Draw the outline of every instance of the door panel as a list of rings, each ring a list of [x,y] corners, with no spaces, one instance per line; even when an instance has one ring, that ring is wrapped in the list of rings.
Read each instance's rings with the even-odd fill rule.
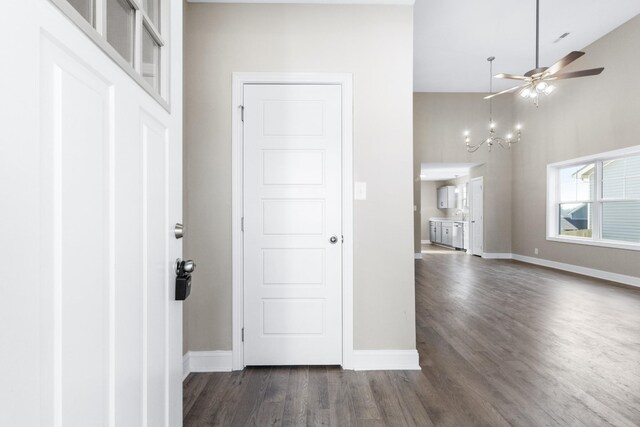
[[[181,425],[182,305],[174,300],[174,260],[181,255],[181,243],[172,237],[172,225],[181,220],[181,138],[180,119],[168,113],[47,0],[24,1],[24,5],[35,9],[30,15],[35,24],[23,27],[38,37],[20,37],[29,41],[24,50],[34,71],[29,79],[12,79],[30,98],[25,104],[38,105],[38,112],[8,125],[17,129],[37,128],[37,132],[25,132],[15,146],[35,147],[29,168],[13,168],[17,178],[23,174],[38,177],[33,189],[17,185],[9,190],[8,197],[27,192],[33,196],[36,213],[16,222],[16,229],[33,230],[29,250],[38,277],[20,285],[37,291],[32,299],[15,299],[21,307],[37,306],[37,327],[20,324],[22,337],[34,336],[37,347],[30,350],[40,361],[21,371],[19,380],[37,383],[12,411],[0,411],[0,425],[85,426],[94,425],[177,426]],[[25,421],[28,410],[37,414],[39,422]],[[3,354],[0,365],[8,364]]]
[[[475,179],[471,181],[471,196],[470,215],[471,219],[470,223],[471,231],[471,238],[472,254],[475,255],[482,256],[484,251],[483,244],[483,179]]]
[[[52,298],[50,307],[52,331],[54,388],[59,397],[57,419],[64,425],[79,425],[90,417],[107,418],[109,402],[110,353],[112,326],[113,271],[111,214],[113,205],[110,196],[112,189],[110,182],[112,130],[109,126],[112,101],[109,96],[109,85],[101,76],[64,54],[47,39],[43,39],[42,82],[49,91],[43,96],[42,113],[50,126],[45,138],[49,176],[47,192],[51,200],[49,224],[52,234],[53,271],[51,276]],[[95,386],[87,390],[87,382]]]
[[[244,85],[244,213],[245,365],[342,364],[341,255],[341,89],[339,85]],[[337,241],[333,244],[328,240],[335,234]]]
[[[145,112],[141,112],[142,146],[143,158],[142,169],[144,177],[142,198],[144,215],[142,225],[144,246],[143,263],[145,269],[142,286],[143,302],[141,307],[143,315],[143,336],[147,337],[143,345],[143,402],[146,402],[146,426],[167,425],[166,412],[161,409],[166,407],[168,376],[167,355],[167,326],[166,322],[169,299],[171,261],[168,257],[167,250],[169,234],[167,228],[169,221],[167,208],[168,204],[167,184],[168,176],[167,164],[168,146],[167,129]]]

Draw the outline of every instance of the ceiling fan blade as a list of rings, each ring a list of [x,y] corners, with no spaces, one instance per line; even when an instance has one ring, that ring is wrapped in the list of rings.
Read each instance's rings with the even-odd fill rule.
[[[489,95],[483,98],[486,99],[484,100],[490,99],[503,94],[511,93],[529,86],[529,85],[528,81],[527,83],[508,89],[501,92]]]
[[[551,80],[568,79],[581,77],[598,75],[604,71],[604,66],[600,68],[591,69],[558,74],[557,74],[544,80]]]
[[[544,73],[545,76],[553,75],[560,71],[560,70],[576,60],[586,53],[579,51],[573,51],[548,68]]]
[[[525,76],[521,76],[504,73],[502,73],[495,75],[494,78],[504,79],[519,80],[531,80],[530,78]]]

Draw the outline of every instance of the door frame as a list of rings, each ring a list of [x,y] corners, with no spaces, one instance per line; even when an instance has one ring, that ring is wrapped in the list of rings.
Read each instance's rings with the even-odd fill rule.
[[[483,257],[484,255],[484,217],[484,180],[482,176],[471,179],[470,181],[469,214],[470,212],[469,219],[470,219],[469,224],[469,239],[470,255],[476,255]],[[482,201],[483,199],[482,208],[483,212],[482,213],[482,249],[480,254],[474,254],[474,226],[471,221],[473,217],[473,207],[474,189],[473,183],[479,181],[481,182],[482,188]]]
[[[232,87],[232,305],[232,370],[241,370],[245,368],[242,335],[244,312],[244,265],[243,260],[244,246],[241,220],[243,213],[243,134],[242,111],[244,84],[328,84],[341,86],[342,106],[342,146],[341,150],[342,160],[342,232],[343,236],[342,257],[342,369],[353,369],[353,135],[353,105],[352,74],[348,73],[240,73],[234,72]]]

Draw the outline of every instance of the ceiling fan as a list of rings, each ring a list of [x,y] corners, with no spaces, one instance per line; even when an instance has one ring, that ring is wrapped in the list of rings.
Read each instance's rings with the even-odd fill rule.
[[[539,96],[541,94],[549,95],[556,88],[550,83],[556,80],[567,79],[597,75],[603,72],[604,67],[558,74],[562,69],[576,60],[586,53],[575,50],[564,57],[550,67],[540,67],[539,62],[539,4],[540,0],[536,0],[536,68],[527,72],[522,76],[503,73],[493,76],[496,78],[522,81],[523,83],[518,86],[487,96],[483,99],[489,99],[500,95],[519,91],[520,96],[524,98],[533,98],[537,107]]]

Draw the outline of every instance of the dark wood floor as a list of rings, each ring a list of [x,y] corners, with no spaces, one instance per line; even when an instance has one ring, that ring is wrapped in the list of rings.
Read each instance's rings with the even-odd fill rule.
[[[445,252],[426,255],[424,259],[416,261],[417,342],[422,371],[352,372],[330,367],[256,368],[232,373],[190,374],[184,383],[184,426],[232,425],[287,426],[321,425],[354,426],[631,426],[640,426],[640,290],[622,287],[606,282],[511,261],[484,260],[464,254]]]

